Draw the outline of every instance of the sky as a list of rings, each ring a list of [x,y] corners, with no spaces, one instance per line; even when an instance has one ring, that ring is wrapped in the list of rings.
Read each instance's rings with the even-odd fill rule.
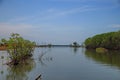
[[[26,39],[28,39],[34,41],[39,44],[47,44],[51,43],[52,44],[70,44],[76,41],[80,44],[83,43],[86,38],[91,37],[97,34],[120,30],[120,0],[0,0],[0,38],[6,38],[10,36],[10,33],[18,33]]]

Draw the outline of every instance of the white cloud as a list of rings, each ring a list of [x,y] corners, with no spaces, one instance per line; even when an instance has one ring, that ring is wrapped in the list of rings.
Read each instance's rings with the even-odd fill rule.
[[[40,18],[41,19],[43,17],[49,15],[47,14],[51,14],[56,11],[54,8],[49,8],[49,9],[42,11],[39,12],[33,15],[21,16],[8,20],[8,22],[12,23],[13,22],[21,22],[25,21],[32,20]]]
[[[83,6],[83,7],[76,8],[64,11],[63,11],[57,14],[60,15],[65,15],[78,13],[88,11],[94,10],[92,9],[95,9],[87,6]]]

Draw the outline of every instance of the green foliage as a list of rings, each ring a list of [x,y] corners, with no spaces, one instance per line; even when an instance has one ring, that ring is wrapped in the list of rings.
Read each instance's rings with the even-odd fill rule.
[[[0,40],[2,41],[2,43],[6,44],[8,53],[9,53],[10,59],[15,62],[18,62],[23,59],[27,56],[28,56],[32,55],[33,49],[34,51],[35,42],[32,42],[28,40],[23,39],[20,35],[16,33],[12,33],[10,38],[8,40],[4,39]]]
[[[104,53],[108,52],[108,50],[104,48],[96,48],[96,52],[99,53]]]
[[[94,36],[85,40],[85,44],[86,48],[90,48],[94,49],[100,47],[106,48],[109,49],[113,49],[120,50],[120,31],[116,31],[118,32],[110,32],[97,35]]]

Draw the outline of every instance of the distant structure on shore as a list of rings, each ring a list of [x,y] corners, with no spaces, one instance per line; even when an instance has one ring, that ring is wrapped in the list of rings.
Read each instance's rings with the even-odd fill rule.
[[[36,47],[82,47],[79,45],[80,46],[68,45],[36,45]]]
[[[36,47],[82,47],[82,45],[80,45],[76,42],[71,43],[73,44],[67,45],[55,45],[51,44],[43,45],[36,45]]]

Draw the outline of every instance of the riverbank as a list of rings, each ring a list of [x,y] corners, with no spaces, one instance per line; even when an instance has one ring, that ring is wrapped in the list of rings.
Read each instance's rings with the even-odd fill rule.
[[[6,46],[0,46],[0,50],[6,50]]]

